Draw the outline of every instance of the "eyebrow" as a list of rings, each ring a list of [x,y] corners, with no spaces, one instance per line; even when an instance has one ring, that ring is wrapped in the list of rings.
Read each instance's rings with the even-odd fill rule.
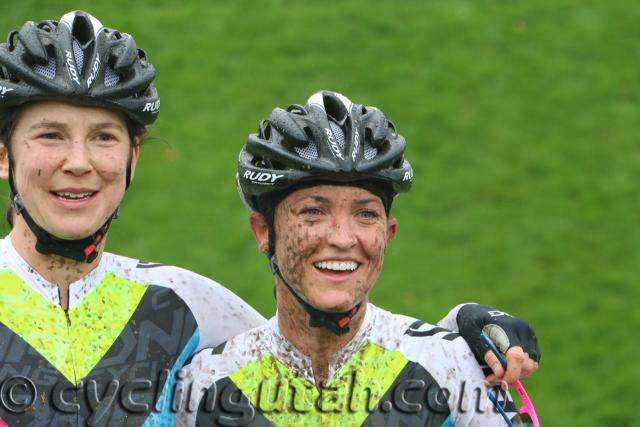
[[[126,131],[126,129],[121,125],[115,122],[102,122],[90,126],[91,131],[92,130],[99,130],[107,128],[113,128],[117,129],[121,131]]]
[[[34,129],[51,128],[62,129],[66,127],[67,126],[63,123],[55,121],[43,120],[32,126],[28,129]]]
[[[329,199],[325,198],[326,197],[310,195],[305,197],[301,200],[310,199],[320,203],[326,204],[330,203]]]
[[[354,200],[353,203],[360,206],[369,204],[370,203],[375,202],[379,199],[376,197],[370,197],[372,198],[360,199]],[[330,204],[330,200],[324,197],[320,196],[309,195],[311,196],[307,196],[302,200],[307,199],[311,199],[319,203],[328,204]]]
[[[55,121],[44,120],[28,128],[34,130],[39,129],[51,129],[51,128],[63,130],[67,128],[67,124],[61,122]],[[108,128],[113,128],[117,129],[121,131],[125,131],[125,128],[119,124],[114,122],[99,122],[101,123],[92,124],[89,129],[92,131],[100,130]]]
[[[370,203],[377,202],[375,201],[380,200],[377,197],[371,198],[355,200],[354,203],[358,205],[366,205]]]

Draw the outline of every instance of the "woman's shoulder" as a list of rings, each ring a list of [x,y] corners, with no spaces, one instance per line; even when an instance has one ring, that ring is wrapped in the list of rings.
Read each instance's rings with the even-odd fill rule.
[[[372,327],[371,336],[373,341],[390,350],[397,351],[404,355],[407,359],[421,364],[438,365],[444,368],[448,368],[461,363],[468,366],[471,370],[478,370],[479,366],[465,340],[457,333],[452,331],[409,316],[393,313],[373,306],[375,316]]]
[[[215,281],[197,273],[175,266],[160,263],[146,262],[118,255],[107,253],[108,269],[114,274],[131,281],[149,286],[159,294],[169,291],[182,300],[194,315],[201,331],[201,344],[199,348],[216,346],[241,332],[248,330],[263,323],[265,319],[249,305],[231,291]],[[157,299],[161,304],[163,299],[160,295]]]
[[[212,279],[178,266],[155,262],[142,261],[137,259],[105,252],[106,269],[117,276],[130,281],[146,285],[171,289],[184,298],[199,298],[205,295],[218,295],[222,297],[232,293],[219,283]]]

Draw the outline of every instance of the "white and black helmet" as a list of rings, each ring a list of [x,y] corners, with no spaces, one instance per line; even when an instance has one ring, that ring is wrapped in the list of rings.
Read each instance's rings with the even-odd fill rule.
[[[240,154],[237,177],[239,192],[245,204],[251,209],[265,214],[269,223],[269,266],[273,274],[277,275],[288,290],[309,314],[309,327],[325,327],[335,334],[344,334],[350,330],[349,322],[360,310],[363,301],[355,301],[352,307],[343,312],[325,311],[313,306],[291,285],[280,269],[275,252],[275,230],[273,226],[273,214],[277,201],[296,188],[323,183],[351,185],[363,187],[380,197],[388,214],[392,198],[399,193],[408,191],[413,181],[413,170],[404,157],[405,140],[379,109],[356,104],[337,92],[322,91],[312,95],[305,106],[295,104],[285,109],[275,108],[269,118],[261,122],[258,133],[250,135]]]
[[[398,193],[408,191],[413,181],[413,171],[408,161],[404,158],[405,140],[379,109],[354,103],[341,94],[330,91],[321,91],[312,95],[305,106],[295,104],[285,109],[275,108],[269,118],[260,123],[258,133],[250,134],[240,153],[237,178],[240,193],[246,205],[253,210],[258,210],[258,197],[264,193],[282,191],[305,182],[323,181],[350,182],[364,180],[388,184],[394,197]]]
[[[152,82],[155,76],[155,69],[146,59],[144,51],[140,50],[131,36],[102,26],[99,20],[84,11],[74,11],[66,14],[58,21],[47,20],[36,23],[28,20],[20,30],[9,33],[7,42],[0,44],[0,107],[9,107],[40,99],[62,99],[87,104],[114,108],[122,111],[141,124],[150,124],[156,120],[160,104],[158,93]]]

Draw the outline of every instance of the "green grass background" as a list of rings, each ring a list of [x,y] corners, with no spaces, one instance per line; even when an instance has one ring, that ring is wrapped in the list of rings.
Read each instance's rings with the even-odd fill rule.
[[[397,200],[393,210],[400,222],[399,234],[389,250],[384,270],[371,299],[386,308],[434,322],[460,301],[477,301],[491,304],[529,320],[538,332],[543,355],[540,371],[525,382],[544,426],[638,426],[640,367],[638,363],[640,233],[637,226],[640,210],[639,83],[640,8],[635,2],[546,0],[524,1],[249,1],[123,1],[98,2],[21,0],[2,2],[0,32],[19,28],[26,19],[58,18],[65,11],[84,7],[110,27],[131,33],[157,68],[163,110],[143,151],[135,180],[109,236],[109,250],[146,260],[176,264],[217,279],[268,316],[273,311],[272,280],[246,226],[246,213],[233,186],[237,154],[246,137],[274,107],[304,102],[313,91],[326,88],[342,92],[353,100],[382,108],[408,140],[408,157],[415,169],[415,187]]]

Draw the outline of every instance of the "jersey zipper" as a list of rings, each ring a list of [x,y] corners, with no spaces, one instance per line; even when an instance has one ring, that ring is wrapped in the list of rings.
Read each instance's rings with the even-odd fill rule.
[[[67,308],[63,308],[67,324],[67,332],[71,343],[73,343],[72,326],[71,318],[69,314],[68,301],[67,304]],[[73,351],[71,351],[72,364],[73,370],[74,382],[76,385],[78,380],[76,372],[76,366]],[[60,288],[58,288],[59,303],[61,304],[62,298]],[[73,345],[71,345],[71,349],[73,350]]]
[[[71,350],[70,354],[72,363],[74,383],[73,385],[76,386],[78,382],[75,360],[73,350],[73,345],[72,324],[71,319],[69,314],[68,303],[67,304],[67,309],[63,308],[67,324],[67,331],[71,344]],[[76,411],[76,425],[79,426],[80,424],[80,411]],[[59,304],[62,302],[60,289],[58,287]],[[76,394],[74,403],[78,404],[78,397],[76,392]]]

